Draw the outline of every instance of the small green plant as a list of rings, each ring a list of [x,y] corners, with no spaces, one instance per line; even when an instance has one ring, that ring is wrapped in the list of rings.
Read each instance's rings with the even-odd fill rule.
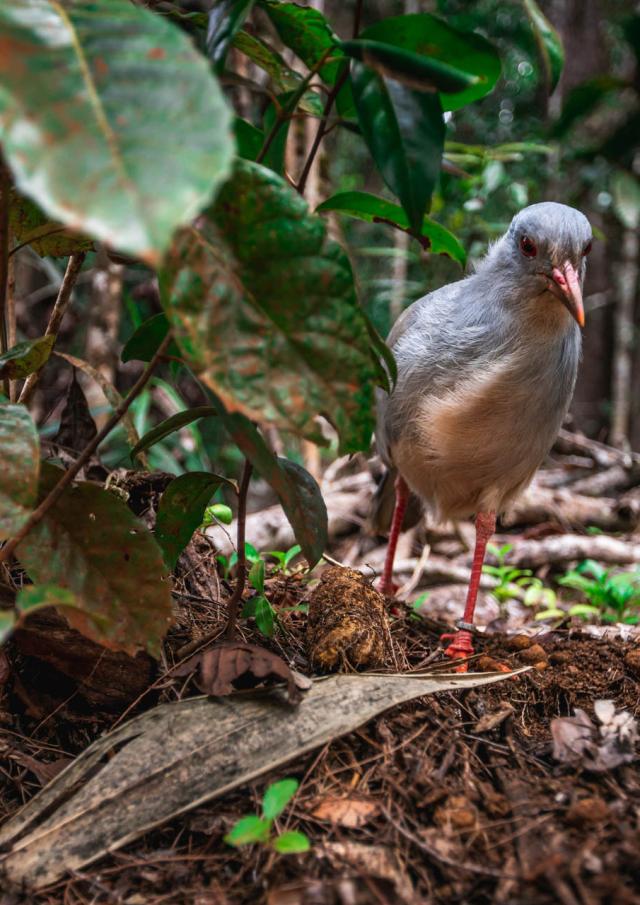
[[[506,564],[506,558],[513,548],[511,544],[506,544],[499,548],[490,543],[486,549],[498,560],[498,566],[484,564],[483,572],[496,578],[499,583],[491,592],[501,605],[510,599],[518,599],[528,606],[536,606],[543,603],[552,608],[556,603],[556,596],[552,589],[545,587],[541,579],[535,577],[530,569],[522,569]]]
[[[299,785],[296,780],[288,778],[270,785],[265,791],[262,802],[261,815],[247,815],[239,819],[223,839],[227,844],[236,847],[257,843],[265,846],[281,854],[301,853],[310,850],[310,842],[307,836],[297,831],[289,831],[274,835],[273,824],[276,819],[285,809],[295,794]]]
[[[229,558],[222,554],[217,556],[217,561],[221,567],[223,572],[223,576],[226,580],[230,577],[231,571],[237,563],[238,557],[237,552],[234,551]],[[260,555],[254,546],[245,541],[245,558],[247,563],[251,565],[260,560]]]
[[[253,562],[248,575],[249,584],[259,593],[244,604],[242,618],[254,617],[258,628],[266,637],[273,637],[275,625],[275,612],[265,595],[265,562],[259,558]]]
[[[226,525],[231,525],[233,517],[231,508],[225,504],[219,503],[214,503],[206,508],[202,522],[199,530],[203,531],[208,527],[217,522]]]
[[[290,562],[302,551],[300,545],[296,544],[290,548],[285,552],[276,550],[267,552],[263,555],[276,559],[276,563],[272,567],[272,574],[276,574],[281,571],[283,575],[291,574],[292,570],[289,569]]]
[[[420,620],[421,617],[420,612],[423,605],[429,597],[429,592],[422,592],[410,606],[411,612],[409,618],[413,620]]]
[[[607,570],[601,565],[593,560],[584,560],[575,570],[571,570],[559,579],[558,583],[563,586],[575,589],[583,593],[589,602],[585,604],[576,604],[567,611],[569,615],[590,619],[597,617],[602,621],[612,623],[619,622],[634,625],[640,621],[640,568],[630,572],[615,573],[611,570]]]

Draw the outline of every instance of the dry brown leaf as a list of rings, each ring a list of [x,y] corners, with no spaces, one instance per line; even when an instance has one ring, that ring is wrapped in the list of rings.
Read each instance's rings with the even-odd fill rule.
[[[271,652],[258,646],[239,642],[224,642],[213,646],[193,656],[173,672],[179,676],[187,675],[197,670],[196,685],[205,694],[216,696],[225,696],[240,688],[248,688],[257,686],[263,679],[282,680],[286,682],[289,703],[299,703],[300,693],[294,675],[282,658]]]
[[[350,828],[356,828],[363,825],[379,811],[379,805],[373,800],[356,796],[352,797],[327,797],[321,800],[312,811],[312,815],[318,819],[328,821],[334,824]]]
[[[507,702],[497,710],[484,714],[475,725],[473,729],[474,733],[483,733],[491,730],[495,728],[513,714],[513,707]]]
[[[599,700],[594,703],[594,710],[598,725],[593,722],[584,710],[576,708],[573,717],[555,718],[551,723],[551,731],[553,739],[553,755],[555,759],[575,766],[579,765],[594,772],[605,772],[636,759],[635,747],[639,737],[637,722],[629,711],[616,711],[613,701]]]
[[[370,846],[362,843],[346,842],[325,843],[320,851],[330,860],[335,863],[345,862],[360,873],[387,881],[392,884],[399,899],[408,905],[412,905],[416,901],[413,885],[398,856],[393,850],[383,846]]]

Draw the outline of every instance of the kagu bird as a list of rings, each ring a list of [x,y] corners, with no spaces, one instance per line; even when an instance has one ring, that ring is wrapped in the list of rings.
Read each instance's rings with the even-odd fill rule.
[[[445,654],[453,658],[467,658],[473,651],[470,633],[486,545],[495,529],[496,516],[528,485],[552,445],[571,400],[579,362],[584,314],[581,290],[593,234],[588,220],[578,211],[562,204],[547,202],[529,206],[515,216],[506,234],[491,247],[473,274],[421,298],[401,314],[388,339],[398,367],[398,380],[391,394],[378,393],[376,438],[378,451],[395,476],[395,506],[380,590],[393,594],[392,574],[395,549],[411,491],[418,496],[437,519],[459,519],[475,515],[476,544],[465,610]]]

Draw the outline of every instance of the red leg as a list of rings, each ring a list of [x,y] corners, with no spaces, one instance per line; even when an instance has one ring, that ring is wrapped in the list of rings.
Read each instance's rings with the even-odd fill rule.
[[[378,587],[381,593],[387,596],[393,596],[396,588],[392,581],[393,567],[398,540],[408,503],[409,497],[409,489],[403,478],[398,475],[395,482],[395,505],[389,537],[383,573]]]
[[[463,619],[458,624],[458,631],[453,634],[443,635],[441,639],[453,641],[445,650],[445,655],[453,659],[459,659],[466,658],[473,654],[470,629],[473,624],[474,613],[487,544],[495,531],[496,521],[496,512],[479,512],[476,517],[476,542],[470,580]],[[467,672],[467,663],[459,665],[456,671],[461,672]]]

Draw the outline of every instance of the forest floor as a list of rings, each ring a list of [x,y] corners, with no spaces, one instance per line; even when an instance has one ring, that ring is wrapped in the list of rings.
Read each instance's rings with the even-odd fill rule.
[[[354,905],[440,902],[587,905],[640,903],[640,761],[634,758],[633,726],[619,712],[640,712],[640,641],[636,628],[588,626],[568,618],[536,623],[535,608],[516,601],[499,607],[487,591],[481,606],[477,652],[513,668],[528,664],[532,669],[492,686],[427,696],[392,709],[286,765],[181,816],[38,893],[0,891],[0,905],[106,903],[126,905],[232,905],[259,901],[272,905]],[[133,713],[198,692],[189,681],[172,670],[194,640],[222,630],[229,587],[216,571],[214,542],[197,537],[182,559],[177,588],[178,620],[168,639],[160,667],[141,656],[133,660],[102,658],[47,613],[13,641],[0,665],[0,683],[5,688],[0,705],[0,818],[3,823],[97,737]],[[541,505],[557,471],[575,474],[576,450],[545,473],[536,516],[503,529],[514,560],[533,569],[548,584],[593,545],[594,558],[626,548],[637,550],[636,476],[624,490],[615,485],[593,497],[556,485],[553,514]],[[418,526],[407,542],[405,597],[414,600],[425,587],[430,595],[420,607],[388,603],[390,642],[386,648],[385,669],[391,672],[430,668],[441,661],[438,637],[451,623],[464,591],[465,530],[430,533]],[[278,822],[281,829],[304,831],[312,846],[307,854],[279,855],[257,844],[233,849],[222,839],[240,816],[259,813],[262,794],[271,781],[290,776],[300,779],[298,794]],[[243,639],[270,648],[301,674],[314,675],[305,639],[308,579],[297,572],[268,579],[267,589],[282,626],[271,641],[261,636],[251,619],[242,624]],[[363,534],[357,499],[369,494],[359,466],[345,465],[348,477],[335,492],[339,511],[332,510],[332,555],[369,575],[371,562],[377,569],[381,545]],[[258,507],[249,518],[248,539],[264,550],[259,524],[285,550],[283,528],[273,510]],[[566,752],[576,732],[575,709],[584,710],[577,729],[590,739],[582,756]],[[613,527],[594,534],[587,530],[599,510]],[[597,503],[579,526],[575,510],[587,498]],[[610,462],[591,468],[591,480],[620,464]],[[433,552],[429,561],[419,553],[425,541]],[[612,700],[616,710],[595,703]]]

